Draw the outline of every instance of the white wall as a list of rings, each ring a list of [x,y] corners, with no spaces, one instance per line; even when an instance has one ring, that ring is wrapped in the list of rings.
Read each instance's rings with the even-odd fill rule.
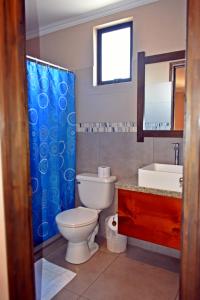
[[[137,68],[137,51],[146,51],[147,55],[167,52],[185,49],[186,45],[186,0],[160,0],[159,2],[140,7],[90,22],[49,34],[40,38],[27,41],[27,53],[69,68],[75,71],[77,77],[76,88],[77,110],[78,122],[121,121],[136,121],[137,99],[137,76],[136,72]],[[105,86],[93,87],[92,82],[93,58],[93,27],[102,24],[126,17],[133,17],[134,31],[133,47],[134,51],[133,67],[134,71],[133,76],[133,81],[129,83],[123,83]]]

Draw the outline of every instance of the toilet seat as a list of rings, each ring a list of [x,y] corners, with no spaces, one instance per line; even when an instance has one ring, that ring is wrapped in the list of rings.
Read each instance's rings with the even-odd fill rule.
[[[56,217],[56,222],[61,225],[65,227],[68,227],[73,228],[85,226],[97,221],[98,217],[98,213],[96,210],[88,208],[82,207],[79,207],[72,209],[59,213]]]

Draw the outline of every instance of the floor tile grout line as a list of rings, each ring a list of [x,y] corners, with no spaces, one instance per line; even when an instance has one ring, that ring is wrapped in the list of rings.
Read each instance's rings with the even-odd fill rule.
[[[67,288],[68,283],[67,285],[63,287],[63,290],[67,290],[66,291],[69,292],[74,295],[78,297],[78,300],[82,295],[75,293],[75,292],[68,289]]]
[[[109,263],[109,265],[102,270],[102,271],[90,285],[84,290],[80,296],[83,296],[84,298],[84,293],[96,282],[103,273],[105,273],[106,270],[118,259],[120,255],[117,255],[111,263]]]
[[[82,298],[82,299],[86,300],[90,300],[90,299],[84,296],[80,295],[77,299],[78,300]]]
[[[100,273],[92,283],[90,283],[88,287],[86,289],[85,288],[81,294],[75,294],[77,295],[81,297],[81,296],[86,297],[82,294],[84,293],[90,288],[103,273],[111,266],[111,264],[115,262],[116,260],[120,255],[120,254],[116,256],[111,263],[108,264]],[[74,293],[69,289],[66,287],[68,286],[64,287],[68,291]]]

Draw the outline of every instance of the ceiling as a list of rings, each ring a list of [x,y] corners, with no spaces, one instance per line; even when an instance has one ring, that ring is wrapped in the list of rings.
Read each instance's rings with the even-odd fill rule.
[[[43,35],[52,32],[65,28],[93,20],[103,16],[110,15],[117,12],[129,9],[150,3],[155,2],[159,0],[81,0],[26,0],[26,26],[27,38],[31,38],[39,35]]]

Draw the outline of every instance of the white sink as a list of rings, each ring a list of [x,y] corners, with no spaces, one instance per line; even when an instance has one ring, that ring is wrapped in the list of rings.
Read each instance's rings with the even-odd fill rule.
[[[159,189],[171,191],[182,192],[182,185],[180,182],[180,178],[184,177],[183,176],[183,166],[166,164],[165,164],[154,163],[138,169],[138,182],[139,186],[140,186]]]

